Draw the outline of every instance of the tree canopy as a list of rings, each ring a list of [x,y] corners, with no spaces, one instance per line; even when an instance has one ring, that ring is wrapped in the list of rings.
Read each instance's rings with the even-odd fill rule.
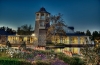
[[[11,43],[8,41],[7,40],[6,45],[7,47],[11,47]]]
[[[11,28],[3,26],[4,27],[0,27],[0,31],[1,30],[5,31],[11,34],[16,34],[16,31]]]
[[[49,18],[51,22],[51,26],[48,28],[47,33],[47,40],[50,40],[52,36],[59,35],[57,36],[61,36],[59,37],[60,39],[63,34],[64,36],[66,33],[63,27],[67,25],[64,24],[63,18],[62,20],[62,15],[60,14],[56,15],[53,15]],[[56,39],[55,40],[56,42]]]
[[[18,26],[17,33],[19,35],[31,35],[33,31],[31,30],[33,29],[31,25],[30,25],[24,24],[26,25],[23,25],[19,27]]]
[[[87,29],[86,34],[87,36],[91,36],[91,32],[88,30]]]

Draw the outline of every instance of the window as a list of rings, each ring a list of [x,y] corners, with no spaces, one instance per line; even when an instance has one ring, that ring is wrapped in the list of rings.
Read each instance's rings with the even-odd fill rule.
[[[74,37],[71,37],[70,41],[71,39],[71,43],[74,43]]]
[[[44,22],[40,22],[40,26],[43,27],[44,26]]]
[[[45,17],[43,13],[41,15],[41,19],[44,19]]]
[[[36,15],[39,16],[39,14]]]
[[[45,15],[48,16],[48,14]]]
[[[44,16],[43,12],[41,15],[42,16]]]
[[[84,42],[84,37],[80,37],[80,44],[83,44]]]
[[[39,14],[37,14],[36,18],[38,19],[39,18]]]

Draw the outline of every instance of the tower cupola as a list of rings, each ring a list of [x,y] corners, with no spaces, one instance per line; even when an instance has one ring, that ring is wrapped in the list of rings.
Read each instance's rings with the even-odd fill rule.
[[[46,26],[50,24],[47,20],[48,17],[50,17],[50,13],[46,11],[47,10],[43,7],[41,8],[40,9],[37,13],[36,11],[36,21],[37,21],[39,25],[39,29],[44,29],[48,27]]]

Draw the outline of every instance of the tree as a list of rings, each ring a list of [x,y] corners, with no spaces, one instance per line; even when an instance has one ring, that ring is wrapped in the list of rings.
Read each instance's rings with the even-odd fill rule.
[[[76,33],[80,34],[84,34],[85,36],[85,33],[80,31],[76,31]]]
[[[87,29],[86,34],[87,36],[91,36],[91,32],[88,30]]]
[[[0,30],[2,30],[10,34],[16,34],[16,31],[11,28],[3,26],[4,27],[0,27]]]
[[[53,15],[49,18],[52,24],[51,25],[48,29],[47,32],[47,39],[45,40],[50,41],[53,35],[54,37],[55,43],[57,43],[56,40],[57,42],[56,36],[59,36],[60,40],[61,40],[62,36],[65,35],[66,35],[66,33],[64,29],[64,27],[66,27],[66,25],[64,23],[63,19],[61,17],[63,16],[60,14],[56,15],[54,15],[53,17]],[[61,43],[61,41],[59,42]]]
[[[98,61],[100,64],[100,43],[96,43],[94,47],[94,50],[98,56]]]
[[[88,30],[86,32],[87,37],[88,35],[91,40],[92,40],[91,32]]]
[[[11,47],[11,45],[9,41],[7,41],[6,44],[7,47]]]
[[[100,32],[99,30],[98,36],[100,37]]]
[[[25,49],[26,49],[26,44],[27,43],[23,42],[22,43],[20,46],[20,48]]]
[[[99,33],[96,31],[95,30],[92,34],[92,40],[94,40],[98,37]]]
[[[91,62],[92,65],[96,65],[98,63],[99,57],[97,49],[98,50],[95,46],[91,46],[91,45],[87,43],[89,43],[86,38],[86,44],[83,45],[83,48],[81,48],[81,52],[83,57],[84,62],[85,60],[86,65],[89,65]]]
[[[30,24],[29,27],[26,23],[25,25],[23,25],[20,27],[18,27],[17,32],[18,35],[31,35],[32,33],[32,26]]]

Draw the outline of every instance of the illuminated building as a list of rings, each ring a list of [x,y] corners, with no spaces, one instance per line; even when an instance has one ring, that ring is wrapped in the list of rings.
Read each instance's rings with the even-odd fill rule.
[[[32,46],[35,47],[39,47],[37,46],[41,47],[45,47],[46,49],[49,48],[46,43],[47,42],[46,39],[46,34],[47,30],[50,26],[50,22],[46,20],[48,19],[45,18],[50,17],[50,13],[45,10],[46,9],[42,7],[38,12],[36,12],[35,16],[36,14],[35,24],[35,29],[34,34],[31,35],[33,36],[29,35],[15,35],[17,36],[13,35],[9,35],[8,37],[8,41],[12,44],[15,45],[19,44],[23,41],[25,41],[28,47],[28,44],[30,48]],[[86,44],[86,40],[88,40],[89,44],[91,44],[91,42],[89,38],[90,37],[83,34],[75,33],[74,31],[74,27],[71,27],[67,26],[65,30],[66,31],[66,35],[64,37],[63,35],[61,39],[60,40],[59,36],[56,35],[55,37],[53,35],[51,40],[54,44],[55,43],[55,39],[56,37],[56,43],[60,44],[58,43],[64,43],[65,45],[64,49],[63,47],[62,49],[59,45],[59,47],[53,46],[52,50],[53,49],[56,50],[58,52],[62,52],[69,51],[73,53],[77,53],[80,54],[80,47],[83,47],[83,44]]]

